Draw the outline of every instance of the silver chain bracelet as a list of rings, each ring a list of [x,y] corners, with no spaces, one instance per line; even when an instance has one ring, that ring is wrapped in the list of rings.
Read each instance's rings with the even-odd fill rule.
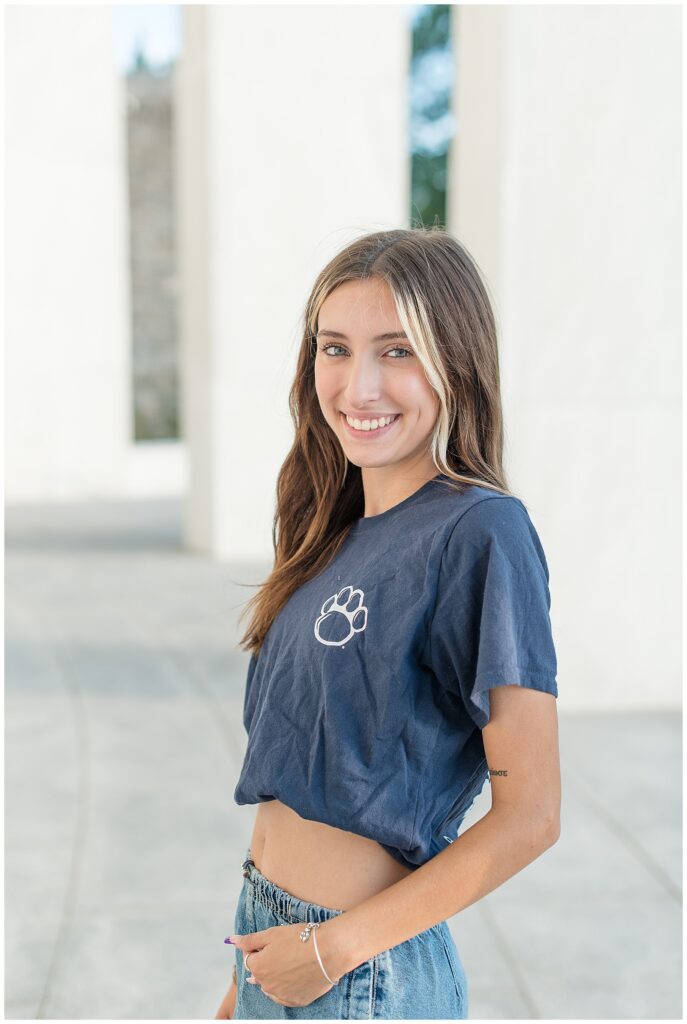
[[[299,934],[299,937],[302,942],[307,942],[313,929],[319,928],[320,924],[316,922],[309,922]],[[322,971],[330,984],[334,985],[335,983],[329,976],[326,971],[322,962],[317,944],[316,934],[313,934],[313,940],[318,961]]]

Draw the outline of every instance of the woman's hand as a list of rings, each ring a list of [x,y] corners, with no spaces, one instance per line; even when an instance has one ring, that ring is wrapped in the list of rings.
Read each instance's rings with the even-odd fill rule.
[[[282,925],[241,936],[231,936],[232,942],[241,951],[244,958],[251,953],[246,969],[254,976],[246,979],[247,983],[258,984],[266,996],[281,1005],[292,1007],[305,1007],[334,987],[324,976],[316,955],[312,933],[307,943],[300,941],[299,934],[304,929],[301,923],[290,925]],[[325,962],[325,968],[332,978],[338,979]]]
[[[219,1009],[214,1019],[224,1020],[225,1019],[233,1019],[237,992],[237,987],[236,982],[233,978],[230,987],[221,1004]]]

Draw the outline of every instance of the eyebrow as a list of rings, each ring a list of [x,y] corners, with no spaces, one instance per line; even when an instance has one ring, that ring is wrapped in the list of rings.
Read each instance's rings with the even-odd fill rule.
[[[407,340],[407,335],[403,332],[396,331],[394,332],[387,332],[372,338],[372,341],[384,341],[396,339],[403,339]],[[316,337],[322,336],[326,336],[343,339],[344,340],[349,340],[343,333],[328,329],[318,330]]]

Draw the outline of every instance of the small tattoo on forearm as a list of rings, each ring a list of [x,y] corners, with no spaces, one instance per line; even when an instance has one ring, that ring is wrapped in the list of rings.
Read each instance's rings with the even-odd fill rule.
[[[489,776],[490,775],[507,776],[508,773],[507,770],[496,770],[488,769]]]

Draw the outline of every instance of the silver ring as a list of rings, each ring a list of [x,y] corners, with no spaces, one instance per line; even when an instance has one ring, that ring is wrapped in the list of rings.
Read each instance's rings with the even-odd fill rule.
[[[248,959],[251,954],[252,956],[252,951],[245,955],[244,960],[244,965],[250,972],[250,968],[248,966]]]

